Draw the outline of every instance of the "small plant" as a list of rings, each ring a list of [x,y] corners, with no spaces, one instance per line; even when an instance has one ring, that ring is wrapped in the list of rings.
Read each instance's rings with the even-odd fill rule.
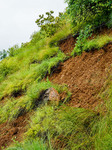
[[[83,47],[87,41],[87,39],[90,35],[91,37],[91,26],[89,25],[87,26],[86,26],[84,30],[80,30],[80,33],[78,37],[77,38],[77,42],[74,49],[72,53],[72,55],[76,55],[74,54],[79,55],[82,53],[83,49]]]

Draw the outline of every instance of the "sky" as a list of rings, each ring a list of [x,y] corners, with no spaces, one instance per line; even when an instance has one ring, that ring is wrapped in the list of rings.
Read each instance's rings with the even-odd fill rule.
[[[30,37],[34,31],[38,31],[39,29],[35,22],[39,15],[51,10],[52,10],[56,13],[53,14],[56,16],[58,15],[58,12],[63,12],[65,9],[67,5],[67,4],[64,3],[64,0],[0,0],[0,50],[1,52],[4,48],[6,50],[16,44],[20,45],[23,41],[23,43],[30,41]]]

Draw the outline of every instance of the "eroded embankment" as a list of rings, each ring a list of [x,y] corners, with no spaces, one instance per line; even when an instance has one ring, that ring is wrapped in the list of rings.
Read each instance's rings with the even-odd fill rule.
[[[98,94],[110,75],[110,73],[112,70],[111,63],[112,65],[112,44],[108,44],[103,48],[105,49],[96,50],[89,52],[90,53],[85,52],[80,56],[73,57],[64,62],[65,63],[60,64],[59,68],[60,72],[58,70],[58,73],[55,73],[50,77],[49,78],[51,82],[59,84],[67,84],[69,88],[72,93],[71,99],[69,103],[70,106],[87,108],[92,109],[93,109],[99,104],[103,103],[103,102],[99,96],[98,98]]]

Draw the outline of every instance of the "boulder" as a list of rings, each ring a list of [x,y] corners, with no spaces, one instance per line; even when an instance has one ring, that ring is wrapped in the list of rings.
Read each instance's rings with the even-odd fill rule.
[[[60,97],[59,93],[57,92],[58,91],[53,88],[50,88],[49,97],[49,101],[51,101],[51,103],[58,105],[59,105]]]
[[[60,97],[59,93],[57,92],[58,91],[53,88],[48,88],[50,89],[45,90],[41,96],[41,100],[45,103],[50,102],[50,103],[58,106],[59,105]]]

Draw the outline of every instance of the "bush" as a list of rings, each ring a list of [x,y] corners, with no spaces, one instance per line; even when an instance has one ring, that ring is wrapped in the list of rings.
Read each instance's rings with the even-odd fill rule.
[[[91,37],[91,26],[89,25],[87,26],[86,26],[84,30],[80,30],[80,33],[78,37],[77,38],[77,44],[76,42],[75,47],[72,53],[72,55],[76,54],[77,55],[81,54],[83,50],[83,48],[86,42],[87,42],[87,39],[90,35]]]
[[[107,25],[110,29],[112,26],[112,11],[109,17],[109,22],[108,20]]]
[[[78,26],[76,25],[81,24],[80,28],[82,28],[85,23],[87,24],[85,25],[90,24],[94,26],[98,26],[102,24],[102,23],[106,24],[109,19],[110,14],[112,11],[112,5],[111,7],[112,1],[110,0],[85,0],[87,1],[81,0],[66,0],[66,1],[68,4],[68,9],[67,7],[68,12],[71,16],[73,26]]]

